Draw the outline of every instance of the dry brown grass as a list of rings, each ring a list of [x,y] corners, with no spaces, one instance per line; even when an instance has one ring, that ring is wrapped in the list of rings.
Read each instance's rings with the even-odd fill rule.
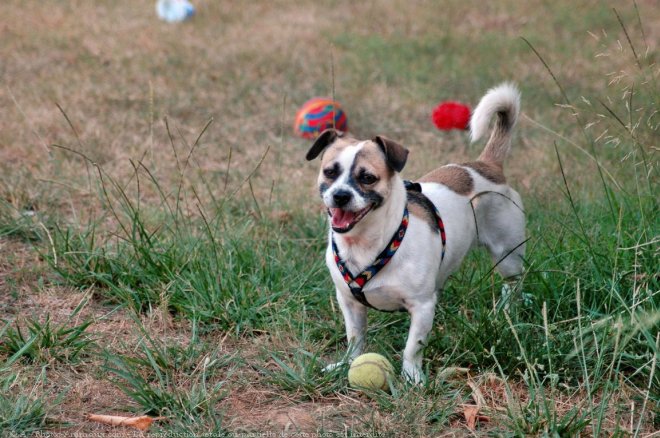
[[[170,117],[175,137],[179,129],[189,145],[212,116],[215,121],[195,152],[195,158],[217,187],[222,185],[229,149],[233,150],[231,171],[233,183],[248,173],[269,144],[273,148],[254,186],[266,197],[275,178],[288,199],[309,204],[313,189],[297,182],[313,181],[314,166],[301,164],[306,143],[290,136],[290,124],[297,106],[310,95],[331,93],[331,52],[334,56],[336,94],[347,109],[353,130],[363,137],[383,132],[409,146],[413,150],[407,175],[416,176],[428,170],[430,165],[473,158],[479,147],[468,146],[463,135],[440,135],[429,123],[430,108],[442,98],[460,99],[473,104],[489,85],[513,78],[527,88],[550,85],[540,62],[515,39],[519,36],[553,35],[550,39],[536,40],[562,78],[588,86],[600,67],[588,56],[571,56],[566,50],[596,51],[602,43],[588,36],[587,30],[599,35],[598,22],[581,28],[563,27],[546,19],[567,6],[509,2],[477,7],[469,2],[450,2],[441,8],[427,2],[345,3],[329,9],[313,2],[227,3],[201,2],[193,22],[172,26],[155,20],[152,3],[27,2],[7,1],[0,6],[4,21],[1,32],[0,161],[13,172],[4,176],[3,196],[18,205],[42,198],[44,193],[58,191],[53,202],[66,210],[69,204],[88,204],[85,166],[76,156],[50,147],[61,143],[84,153],[113,175],[125,177],[133,171],[127,160],[142,158],[166,185],[168,178],[176,179],[175,162],[162,120]],[[355,52],[333,40],[342,35],[387,39],[426,39],[447,35],[452,67],[434,60],[435,82],[420,100],[418,85],[386,82],[381,72],[384,66],[363,67],[374,77],[368,80],[354,76]],[[552,137],[521,120],[520,141],[508,167],[514,181],[523,179],[529,173],[523,163],[538,163],[532,170],[541,180],[549,167],[546,159]],[[547,101],[540,104],[529,97],[524,100],[524,113],[552,127],[558,114]],[[478,58],[487,54],[484,43],[493,34],[508,40],[499,65],[485,66]],[[648,41],[656,42],[660,20],[649,2],[640,2]],[[65,110],[82,140],[80,145],[55,103]],[[286,178],[277,175],[282,171],[275,158],[281,157],[287,168]],[[577,6],[576,14],[595,8],[596,3]],[[179,156],[185,156],[188,147],[178,142]],[[484,74],[483,67],[495,69]]]

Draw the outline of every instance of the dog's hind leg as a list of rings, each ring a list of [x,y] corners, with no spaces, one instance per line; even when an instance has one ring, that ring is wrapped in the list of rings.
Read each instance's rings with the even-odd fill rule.
[[[480,200],[479,211],[477,222],[480,243],[487,247],[491,255],[494,265],[505,281],[502,290],[501,302],[507,309],[512,294],[516,287],[523,272],[523,266],[525,250],[525,218],[520,196],[511,188],[505,193],[494,192],[484,195],[487,199]]]
[[[493,262],[500,273],[505,279],[521,275],[523,271],[523,261],[525,250],[525,218],[521,198],[515,190],[509,189],[505,193],[493,192],[487,193],[482,196],[477,207],[477,230],[479,238],[479,242],[487,247],[491,255]]]

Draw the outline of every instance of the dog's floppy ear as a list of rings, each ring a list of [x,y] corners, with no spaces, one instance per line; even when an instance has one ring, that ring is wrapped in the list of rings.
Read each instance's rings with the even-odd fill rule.
[[[320,155],[325,149],[328,146],[332,143],[338,138],[343,136],[344,133],[333,128],[330,128],[323,131],[317,138],[314,143],[309,150],[306,155],[306,159],[310,161],[314,159]]]
[[[401,172],[406,163],[409,151],[405,147],[394,141],[382,136],[376,136],[371,140],[374,142],[382,149],[386,157],[388,165],[397,172]]]

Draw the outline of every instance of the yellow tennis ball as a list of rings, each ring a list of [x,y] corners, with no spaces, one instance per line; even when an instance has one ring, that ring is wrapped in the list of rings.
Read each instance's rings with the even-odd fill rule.
[[[357,357],[352,363],[349,369],[348,376],[349,383],[352,387],[357,388],[380,389],[385,390],[389,390],[388,379],[393,375],[394,370],[390,362],[382,355],[375,353],[367,353]]]

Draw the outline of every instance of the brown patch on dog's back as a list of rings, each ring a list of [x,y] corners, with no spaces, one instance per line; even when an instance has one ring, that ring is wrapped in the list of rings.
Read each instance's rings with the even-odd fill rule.
[[[486,162],[482,161],[476,161],[472,162],[469,162],[461,164],[474,170],[486,179],[496,184],[505,184],[506,180],[504,175],[502,166],[495,163]]]
[[[469,172],[465,169],[455,165],[447,165],[434,170],[424,176],[417,181],[422,182],[438,183],[444,185],[458,194],[462,195],[466,195],[472,192],[474,187],[474,182]]]

